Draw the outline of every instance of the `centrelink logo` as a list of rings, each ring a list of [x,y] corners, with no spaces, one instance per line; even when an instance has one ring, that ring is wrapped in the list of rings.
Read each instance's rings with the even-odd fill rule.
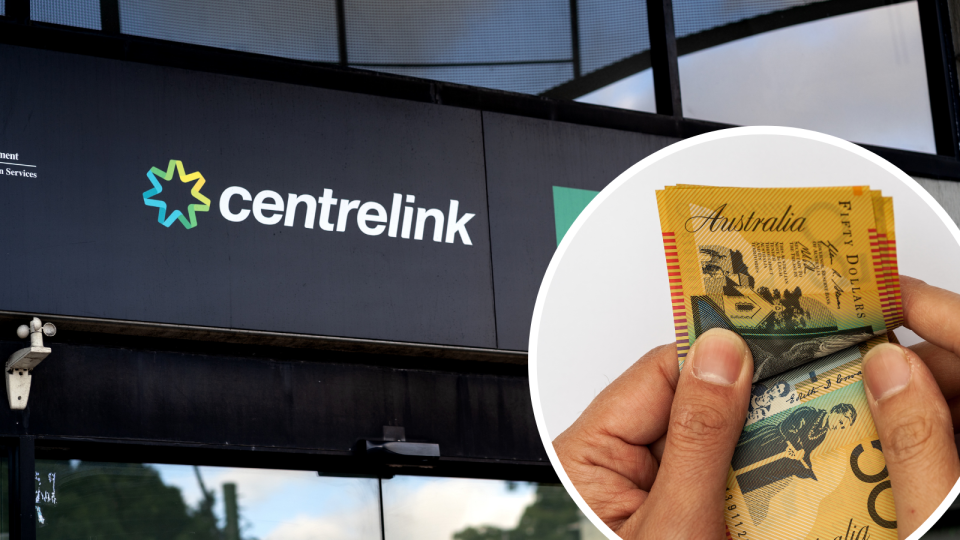
[[[433,242],[454,243],[458,236],[463,244],[472,245],[466,225],[476,215],[471,213],[459,214],[459,201],[451,199],[447,213],[439,209],[408,206],[415,204],[415,195],[394,193],[389,212],[386,207],[378,202],[335,198],[331,189],[323,189],[323,196],[289,193],[285,199],[277,191],[263,190],[253,196],[249,190],[239,186],[225,188],[219,199],[220,216],[231,222],[237,223],[245,221],[252,215],[257,223],[270,226],[282,223],[286,227],[294,227],[298,222],[298,212],[302,211],[303,228],[313,229],[316,224],[324,232],[346,232],[354,220],[361,233],[370,236],[377,236],[386,232],[388,237],[423,240],[431,224]],[[187,230],[197,226],[197,212],[209,211],[211,201],[200,192],[206,181],[199,171],[186,174],[181,161],[171,159],[166,172],[153,166],[146,175],[154,187],[143,193],[144,204],[159,208],[158,223],[169,228],[177,219]],[[163,186],[157,178],[170,182],[175,171],[183,183],[195,182],[190,192],[200,204],[189,204],[187,210],[189,219],[178,210],[169,213],[165,202],[155,197],[162,194]]]
[[[187,229],[191,229],[197,226],[196,212],[205,212],[209,210],[210,200],[201,194],[200,190],[205,183],[205,179],[198,171],[188,175],[184,171],[182,162],[178,160],[170,160],[166,172],[154,166],[147,172],[147,176],[154,188],[142,193],[145,205],[159,208],[158,222],[168,229],[176,219]],[[194,198],[203,204],[189,204],[187,210],[189,217],[189,221],[178,209],[167,215],[167,206],[164,201],[151,198],[162,193],[163,189],[162,185],[158,180],[157,176],[168,182],[173,178],[174,169],[176,170],[181,182],[186,183],[194,182],[191,192]]]

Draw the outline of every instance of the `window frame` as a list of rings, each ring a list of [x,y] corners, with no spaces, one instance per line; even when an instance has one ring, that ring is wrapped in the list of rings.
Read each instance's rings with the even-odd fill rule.
[[[735,126],[683,117],[672,0],[646,0],[651,50],[643,53],[653,68],[657,114],[580,103],[564,98],[550,97],[557,92],[537,96],[389,74],[348,67],[343,23],[339,25],[340,62],[333,64],[316,63],[120,34],[118,0],[100,0],[102,32],[30,21],[30,0],[5,0],[5,16],[0,16],[0,43],[37,48],[346,91],[535,118],[682,138]],[[947,0],[918,0],[929,95],[937,154],[928,154],[866,144],[859,145],[881,156],[912,176],[960,181],[960,99]],[[570,0],[571,20],[576,21],[577,0]],[[339,22],[343,17],[343,0],[337,0]],[[577,45],[578,32],[572,32],[573,45]],[[868,5],[869,0],[850,0]]]

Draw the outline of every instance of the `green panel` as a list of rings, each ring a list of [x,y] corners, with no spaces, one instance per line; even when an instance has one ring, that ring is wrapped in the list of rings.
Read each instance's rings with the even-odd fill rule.
[[[580,214],[599,192],[590,190],[553,186],[553,195],[556,231],[557,243],[558,245],[566,233]]]

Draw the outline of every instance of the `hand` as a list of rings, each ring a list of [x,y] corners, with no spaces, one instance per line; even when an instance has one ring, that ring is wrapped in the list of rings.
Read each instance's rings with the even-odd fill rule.
[[[960,411],[960,317],[960,295],[934,287],[913,278],[901,275],[901,291],[906,326],[928,341],[909,348],[890,343],[874,347],[864,358],[864,380],[867,397],[879,435],[890,478],[896,510],[899,537],[905,538],[922,524],[944,500],[960,476],[960,463],[954,437],[954,420]]]
[[[700,335],[687,357],[683,371],[679,372],[675,345],[663,346],[648,353],[599,394],[572,426],[555,439],[554,446],[565,471],[584,500],[610,528],[625,538],[724,538],[723,503],[728,468],[747,413],[754,362],[745,342],[733,332],[716,329]]]

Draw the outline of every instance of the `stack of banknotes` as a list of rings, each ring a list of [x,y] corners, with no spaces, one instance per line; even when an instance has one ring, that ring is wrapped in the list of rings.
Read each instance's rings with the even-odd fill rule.
[[[699,334],[716,327],[733,330],[745,339],[754,357],[755,373],[751,403],[728,476],[725,506],[728,537],[752,539],[780,538],[865,540],[897,537],[894,504],[879,438],[867,403],[862,380],[862,358],[871,347],[887,341],[887,332],[902,324],[892,200],[867,187],[787,188],[738,188],[677,185],[657,192],[680,364]]]

